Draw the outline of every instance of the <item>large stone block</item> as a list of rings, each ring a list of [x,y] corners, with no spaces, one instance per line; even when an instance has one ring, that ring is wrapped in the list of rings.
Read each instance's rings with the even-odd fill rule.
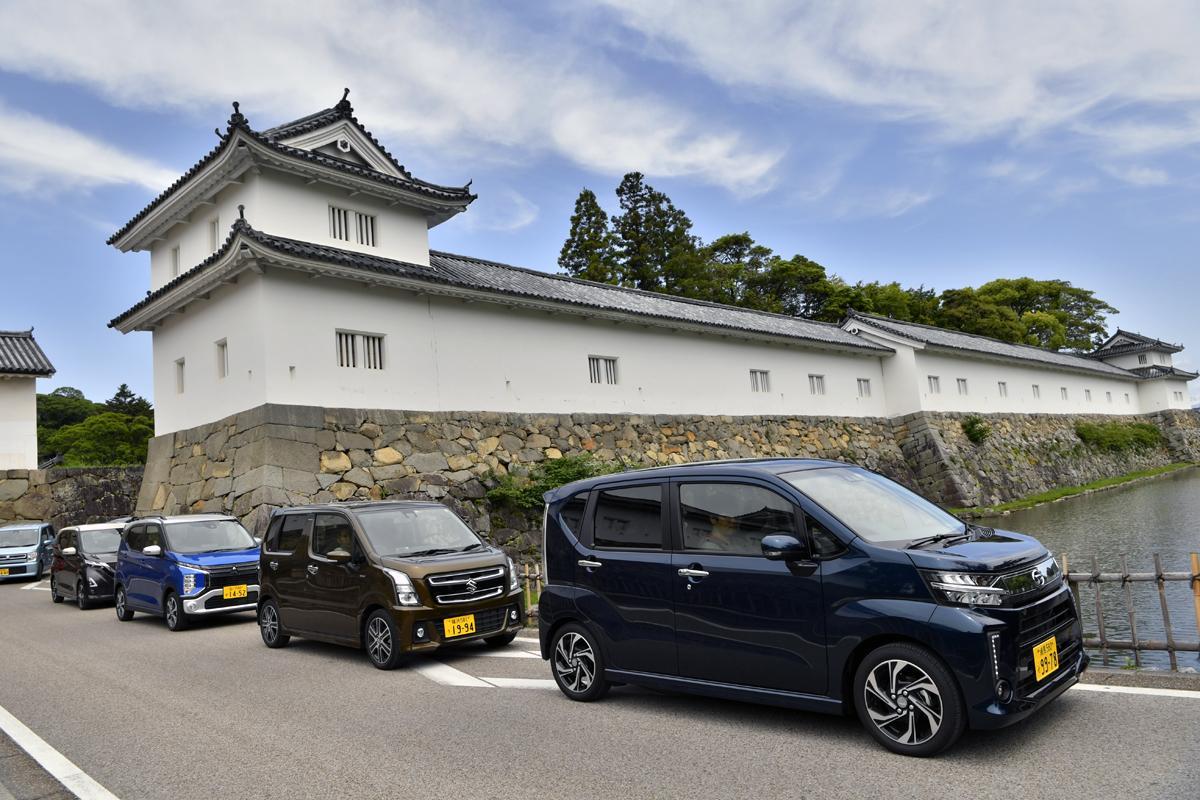
[[[5,480],[0,480],[0,501],[13,501],[23,496],[29,487],[29,481],[26,479],[9,479]]]
[[[282,439],[267,439],[262,463],[289,469],[316,472],[320,467],[320,456],[316,444],[302,441]]]

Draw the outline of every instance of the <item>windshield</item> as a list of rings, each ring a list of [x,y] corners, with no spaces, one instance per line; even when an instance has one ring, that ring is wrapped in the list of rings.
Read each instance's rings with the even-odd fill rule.
[[[165,526],[170,550],[183,554],[244,550],[256,548],[257,544],[253,538],[238,522],[231,520],[207,520],[203,521],[175,522]]]
[[[882,476],[855,467],[815,469],[785,474],[782,477],[837,518],[856,534],[869,541],[880,542],[906,541],[931,536],[965,532],[964,523],[902,486]]]
[[[96,554],[116,552],[122,536],[117,528],[81,531],[78,532],[80,546],[84,552]]]
[[[29,528],[14,528],[0,529],[0,547],[29,547],[38,544],[40,528],[35,527]]]
[[[423,507],[419,508],[401,508],[362,512],[358,514],[359,521],[373,549],[381,556],[403,557],[458,552],[483,547],[480,538],[450,509],[442,507]]]

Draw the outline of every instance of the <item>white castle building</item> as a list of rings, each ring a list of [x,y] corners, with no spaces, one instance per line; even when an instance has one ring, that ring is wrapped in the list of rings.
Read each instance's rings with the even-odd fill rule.
[[[1092,354],[1074,355],[856,313],[837,325],[608,286],[430,249],[428,231],[466,209],[474,198],[468,187],[441,186],[416,179],[359,123],[346,96],[336,106],[267,130],[255,131],[236,106],[218,145],[110,238],[109,243],[123,251],[150,251],[148,295],[109,324],[122,332],[152,332],[157,434],[198,426],[264,404],[422,410],[894,417],[918,411],[1138,414],[1189,407],[1187,382],[1198,377],[1171,364],[1181,347],[1121,330]]]
[[[38,467],[36,384],[36,379],[53,376],[55,369],[34,338],[31,330],[16,331],[0,331],[0,471],[12,469],[32,469]]]

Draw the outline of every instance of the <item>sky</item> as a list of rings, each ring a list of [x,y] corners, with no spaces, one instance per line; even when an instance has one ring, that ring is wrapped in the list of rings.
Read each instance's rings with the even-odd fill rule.
[[[946,289],[1007,277],[1060,278],[1092,290],[1121,311],[1109,324],[1189,346],[1176,363],[1200,368],[1200,273],[1195,266],[1200,224],[1200,14],[1193,2],[1080,0],[993,3],[664,0],[577,0],[570,2],[244,2],[78,2],[70,4],[0,0],[0,299],[0,330],[33,328],[58,371],[38,391],[73,385],[99,401],[124,382],[152,400],[149,333],[120,334],[106,325],[148,289],[149,255],[107,248],[106,238],[216,144],[235,100],[257,130],[333,105],[347,86],[358,118],[419,178],[455,186],[470,180],[479,198],[467,212],[430,231],[436,248],[554,272],[577,192],[588,186],[611,213],[620,177],[636,169],[688,213],[703,240],[743,230],[784,256],[803,254],[850,281],[889,281]]]

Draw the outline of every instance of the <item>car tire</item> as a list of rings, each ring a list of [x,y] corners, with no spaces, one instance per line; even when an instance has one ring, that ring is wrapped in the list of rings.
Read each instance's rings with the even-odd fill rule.
[[[34,581],[41,581],[44,571],[44,566],[42,560],[39,558],[37,561],[36,568],[34,576]]]
[[[516,630],[488,637],[483,640],[486,645],[493,648],[499,648],[507,646],[513,642],[517,635]]]
[[[135,612],[128,607],[126,592],[123,586],[117,586],[114,595],[114,606],[117,619],[121,621],[129,621],[133,619]]]
[[[63,603],[63,597],[57,592],[57,584],[55,575],[52,573],[50,580],[51,582],[51,599],[53,603]]]
[[[90,606],[83,589],[83,584],[82,580],[78,580],[75,588],[76,594],[76,605],[81,610],[87,610]]]
[[[550,650],[550,658],[553,677],[560,690],[570,699],[581,702],[590,702],[602,698],[609,690],[610,684],[604,675],[603,657],[592,633],[582,625],[569,622],[556,632]]]
[[[363,627],[363,646],[372,664],[377,668],[383,670],[391,670],[400,665],[405,658],[400,646],[400,632],[389,614],[378,608],[367,619]]]
[[[189,625],[189,620],[177,595],[170,591],[164,596],[163,607],[163,615],[167,628],[174,632],[186,630]]]
[[[267,600],[260,607],[258,611],[258,622],[263,642],[269,648],[281,648],[286,646],[292,637],[283,631],[277,604],[272,600]]]
[[[854,705],[861,722],[878,742],[894,753],[917,757],[933,756],[956,742],[966,728],[966,714],[961,690],[952,673],[932,651],[916,644],[897,643],[882,646],[869,653],[857,669],[854,684]]]

